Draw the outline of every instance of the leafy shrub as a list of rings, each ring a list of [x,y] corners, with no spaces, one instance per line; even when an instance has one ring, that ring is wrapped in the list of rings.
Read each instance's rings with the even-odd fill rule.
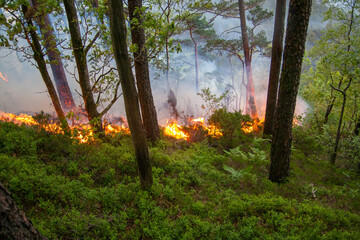
[[[15,124],[11,123],[4,122],[0,122],[0,153],[4,153],[10,155],[23,156],[28,155],[32,155],[32,156],[36,154],[36,132],[31,128],[24,126],[16,126]]]
[[[228,112],[226,108],[221,108],[216,110],[215,110],[213,114],[208,119],[209,123],[216,126],[217,128],[222,129],[223,137],[223,146],[228,149],[235,145],[239,145],[239,141],[244,138],[242,127],[247,124],[251,123],[252,119],[249,115],[243,115],[240,111],[232,112]],[[237,141],[235,142],[235,138]]]

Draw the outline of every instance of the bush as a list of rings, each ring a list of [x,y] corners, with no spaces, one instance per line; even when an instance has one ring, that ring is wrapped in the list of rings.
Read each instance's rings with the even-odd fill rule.
[[[222,130],[223,135],[223,139],[222,143],[225,148],[228,149],[240,144],[241,140],[244,139],[244,132],[242,129],[243,126],[251,123],[253,121],[249,115],[243,115],[240,111],[232,112],[228,112],[226,108],[221,108],[216,110],[215,110],[213,114],[208,118],[209,124],[214,125],[218,128]]]

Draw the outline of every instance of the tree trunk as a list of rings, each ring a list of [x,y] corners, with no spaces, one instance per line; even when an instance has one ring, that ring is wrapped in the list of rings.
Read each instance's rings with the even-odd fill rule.
[[[250,49],[248,37],[247,32],[246,20],[245,11],[244,1],[242,0],[238,0],[239,9],[240,17],[240,21],[242,37],[243,49],[244,49],[245,63],[248,83],[247,84],[247,95],[245,113],[250,115],[253,119],[258,117],[255,99],[255,91],[254,87],[252,71],[251,66],[251,62]]]
[[[269,81],[267,99],[263,135],[272,135],[272,130],[274,115],[276,107],[277,95],[278,91],[279,79],[283,49],[284,24],[285,20],[286,8],[286,0],[277,0],[273,38],[272,47],[271,65]]]
[[[344,113],[346,104],[346,92],[350,86],[352,81],[352,78],[350,78],[348,85],[342,90],[339,89],[334,87],[331,85],[332,88],[337,91],[341,93],[343,97],[343,101],[341,110],[339,120],[337,131],[337,135],[336,136],[334,149],[330,159],[331,164],[335,164],[337,153],[339,143],[341,134],[341,129],[343,118]]]
[[[196,79],[196,91],[198,94],[199,90],[199,79],[198,62],[198,48],[197,43],[193,36],[192,30],[190,27],[190,36],[194,44],[195,61],[195,69],[196,77],[195,75]]]
[[[49,72],[48,74],[46,63],[43,56],[42,52],[42,48],[38,37],[36,32],[33,28],[33,25],[31,19],[29,19],[31,18],[27,19],[27,23],[30,29],[30,35],[32,40],[32,44],[29,39],[29,44],[30,44],[33,52],[34,60],[35,60],[37,64],[43,80],[46,86],[56,112],[64,130],[68,130],[68,126],[66,118],[64,113],[61,107],[60,102],[53,84],[50,77]],[[22,10],[25,16],[28,9],[25,5],[22,5]]]
[[[325,114],[324,120],[324,124],[327,124],[330,114],[333,108],[334,104],[336,100],[336,97],[333,97],[330,103],[327,107]]]
[[[111,35],[114,54],[118,69],[122,86],[125,106],[126,113],[135,151],[138,171],[140,179],[141,189],[149,189],[153,183],[151,162],[149,154],[145,131],[141,119],[138,97],[133,76],[131,70],[131,66],[128,54],[126,39],[126,29],[124,17],[124,13],[122,0],[109,0],[109,12]]]
[[[360,115],[357,119],[357,120],[354,131],[354,135],[357,136],[359,135],[360,127]]]
[[[35,20],[40,29],[43,36],[48,57],[56,86],[61,104],[63,108],[67,111],[74,110],[76,106],[71,93],[67,80],[59,50],[56,45],[56,39],[48,14],[42,12]],[[31,0],[32,3],[37,12],[38,10],[39,12],[37,0]]]
[[[166,38],[165,42],[166,40],[166,78],[167,88],[167,92],[171,91],[170,90],[169,75],[170,62],[169,61],[169,45],[168,38]]]
[[[83,45],[81,36],[80,32],[80,28],[77,16],[77,13],[75,5],[74,0],[63,0],[64,4],[69,26],[70,33],[73,51],[76,63],[82,95],[85,105],[85,109],[87,113],[90,124],[94,131],[99,133],[103,131],[101,120],[101,116],[97,110],[97,107],[94,99],[90,82],[89,74],[87,65],[86,54],[87,54]]]
[[[128,2],[130,21],[132,42],[137,45],[137,50],[134,54],[135,69],[136,77],[137,88],[138,88],[142,117],[148,140],[155,141],[160,140],[160,133],[155,106],[151,89],[149,70],[145,38],[145,33],[144,29],[142,25],[143,21],[143,15],[141,11],[142,7],[142,0],[129,0]],[[134,18],[138,20],[137,23],[139,24],[135,24],[133,20]]]
[[[292,126],[300,78],[302,62],[305,49],[305,45],[308,25],[311,11],[311,0],[290,0],[288,21],[287,26],[283,65],[281,74],[280,83],[278,102],[275,114],[275,118],[271,148],[271,160],[269,180],[280,183],[286,181],[286,179],[289,175],[289,170],[291,150],[292,134]]]
[[[5,240],[43,240],[47,239],[40,234],[34,227],[29,219],[25,215],[21,210],[19,210],[9,191],[4,187],[2,183],[0,183],[0,239]]]

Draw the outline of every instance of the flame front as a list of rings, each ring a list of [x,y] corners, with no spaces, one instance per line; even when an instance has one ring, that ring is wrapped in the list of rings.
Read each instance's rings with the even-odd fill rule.
[[[28,126],[40,126],[49,132],[56,133],[63,133],[63,131],[59,125],[55,123],[50,123],[42,124],[36,121],[35,121],[33,117],[22,113],[18,116],[14,114],[10,113],[5,113],[0,110],[0,121],[12,122],[19,125],[24,124]],[[93,131],[88,124],[77,124],[70,127],[73,134],[73,138],[78,139],[80,143],[85,143],[89,141],[93,136]],[[124,124],[120,126],[118,125],[109,125],[111,124],[105,126],[105,133],[113,135],[117,133],[122,132],[126,134],[130,134],[130,131]]]
[[[254,119],[253,123],[252,123],[248,125],[243,126],[242,129],[245,133],[258,132],[260,130],[260,126],[262,126],[264,122],[263,120],[259,120],[257,117],[256,119]]]
[[[198,131],[202,130],[204,132],[209,136],[217,138],[224,136],[220,129],[213,125],[205,126],[204,123],[204,117],[199,117],[201,118],[189,119],[189,126],[186,131],[182,126],[178,125],[176,121],[171,122],[171,123],[164,127],[164,134],[178,139],[183,139],[187,141],[191,139],[190,135],[191,135],[193,131]],[[63,131],[59,125],[55,123],[40,123],[35,121],[33,117],[25,114],[16,115],[11,113],[5,113],[0,111],[0,121],[7,121],[12,122],[16,124],[25,124],[29,126],[39,126],[45,129],[46,131],[54,133],[63,133]],[[94,135],[93,131],[88,124],[77,123],[70,127],[73,135],[73,138],[78,139],[81,143],[85,143],[90,141]],[[105,134],[109,135],[109,134],[113,135],[117,133],[122,132],[126,134],[130,134],[129,128],[123,124],[121,125],[108,124],[104,126]],[[250,125],[243,126],[242,128],[245,133],[251,133],[249,132],[259,131],[260,127],[263,123],[261,120],[255,119],[253,123]]]
[[[2,79],[6,82],[8,82],[8,79],[6,74],[2,74],[0,71],[0,78]]]
[[[179,125],[178,125],[176,121],[174,121],[165,127],[164,132],[165,135],[171,136],[177,139],[183,139],[187,140],[189,139],[189,135],[182,131],[182,127]]]

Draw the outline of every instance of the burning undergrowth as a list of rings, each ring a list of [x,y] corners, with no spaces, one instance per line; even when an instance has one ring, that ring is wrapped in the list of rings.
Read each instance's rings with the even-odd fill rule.
[[[224,109],[217,109],[210,117],[206,125],[204,117],[196,118],[185,115],[180,116],[176,108],[176,97],[174,101],[171,102],[175,115],[163,128],[164,136],[180,139],[190,142],[198,142],[207,138],[224,139],[228,142],[240,134],[261,131],[262,122],[257,119],[253,120],[247,115],[243,115],[239,112],[231,113]],[[0,111],[0,121],[12,122],[19,125],[36,126],[48,132],[59,134],[64,133],[58,120],[42,112],[33,116],[22,113],[18,115],[10,113],[5,113]],[[94,132],[84,118],[78,117],[73,114],[69,114],[68,116],[72,137],[82,143],[90,142],[94,136]],[[112,117],[103,121],[106,135],[114,135],[118,133],[131,134],[126,121],[123,117]],[[178,124],[178,120],[182,122],[182,124]]]

